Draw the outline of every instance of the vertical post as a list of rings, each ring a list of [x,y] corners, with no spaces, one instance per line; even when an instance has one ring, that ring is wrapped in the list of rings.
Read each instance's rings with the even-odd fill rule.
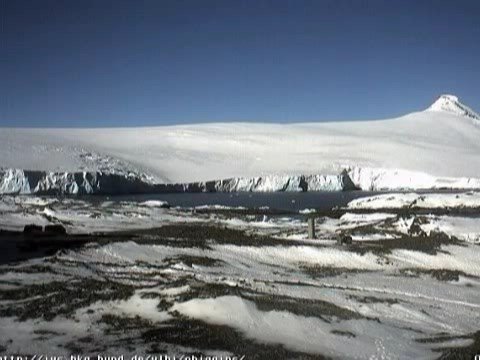
[[[315,218],[313,217],[308,217],[308,238],[310,239],[314,239],[316,238],[315,233]]]

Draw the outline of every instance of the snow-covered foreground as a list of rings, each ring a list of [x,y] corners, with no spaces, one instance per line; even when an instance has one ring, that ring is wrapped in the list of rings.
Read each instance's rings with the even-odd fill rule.
[[[168,208],[160,201],[132,202],[61,200],[52,198],[2,197],[0,203],[0,229],[21,230],[25,224],[61,224],[71,233],[124,231],[75,249],[63,250],[49,256],[0,266],[0,347],[5,353],[108,354],[229,354],[246,355],[246,359],[285,358],[389,359],[394,358],[435,359],[442,355],[460,358],[473,357],[480,344],[480,215],[461,216],[389,211],[382,205],[382,212],[345,211],[340,217],[323,214],[316,222],[317,239],[308,239],[304,214],[274,215],[267,209],[230,208],[223,206],[198,207],[194,209]],[[23,241],[23,235],[0,233],[0,241]],[[335,239],[352,236],[352,245],[338,245]],[[471,196],[466,194],[447,194],[453,198]],[[441,201],[453,207],[451,198]]]
[[[480,117],[453,96],[441,96],[429,109],[394,119],[368,121],[292,124],[228,123],[143,128],[97,129],[0,129],[0,174],[0,193],[83,192],[121,192],[126,189],[148,192],[152,183],[179,183],[175,190],[222,191],[270,191],[341,190],[349,187],[351,183],[364,190],[394,189],[445,188],[480,189]],[[230,179],[225,185],[220,179]],[[347,180],[342,173],[349,175]]]

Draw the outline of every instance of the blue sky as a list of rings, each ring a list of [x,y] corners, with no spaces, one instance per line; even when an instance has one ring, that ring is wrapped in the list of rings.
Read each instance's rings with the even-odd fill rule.
[[[216,121],[255,121],[278,122],[389,118],[426,107],[440,94],[445,92],[457,94],[465,104],[480,111],[480,1],[406,0],[365,1],[319,0],[266,1],[154,0],[150,1],[68,0],[4,0],[1,6],[3,27],[0,65],[0,126],[71,127],[156,125]]]

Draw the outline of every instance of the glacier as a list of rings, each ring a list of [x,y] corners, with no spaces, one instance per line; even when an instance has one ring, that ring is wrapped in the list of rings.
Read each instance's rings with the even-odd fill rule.
[[[214,123],[186,125],[130,128],[56,129],[0,128],[0,194],[110,194],[160,192],[275,191],[405,190],[428,189],[480,189],[480,116],[453,95],[441,95],[429,108],[396,118],[380,120],[283,124],[265,123]]]

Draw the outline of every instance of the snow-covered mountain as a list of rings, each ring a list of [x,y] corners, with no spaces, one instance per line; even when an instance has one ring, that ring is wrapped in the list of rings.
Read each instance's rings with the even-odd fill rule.
[[[461,103],[457,97],[453,95],[449,95],[445,94],[440,96],[427,110],[432,111],[444,112],[451,113],[457,115],[469,117],[476,120],[480,120],[480,116],[470,108],[465,105]]]
[[[99,193],[169,191],[274,191],[343,190],[356,187],[366,190],[418,188],[480,188],[480,116],[452,95],[443,95],[426,110],[393,119],[366,121],[304,123],[300,124],[224,123],[134,128],[70,129],[34,129],[0,128],[0,193]]]

